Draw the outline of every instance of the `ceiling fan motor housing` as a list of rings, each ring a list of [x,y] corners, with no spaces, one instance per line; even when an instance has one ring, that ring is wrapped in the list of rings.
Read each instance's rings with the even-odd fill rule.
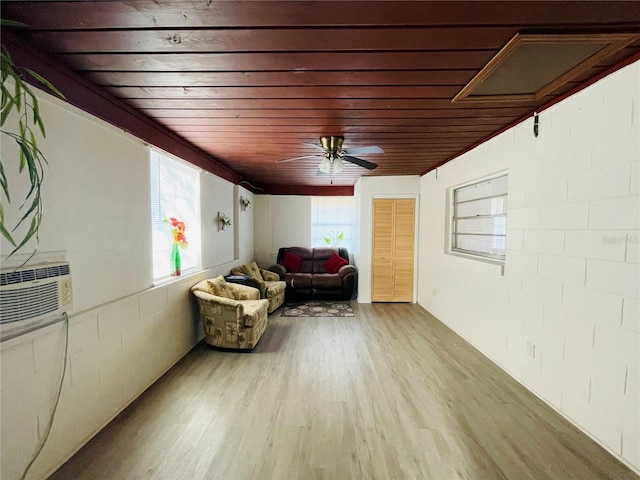
[[[335,156],[339,154],[342,150],[343,140],[344,142],[344,137],[340,136],[324,136],[320,138],[320,140],[323,148],[331,153]]]

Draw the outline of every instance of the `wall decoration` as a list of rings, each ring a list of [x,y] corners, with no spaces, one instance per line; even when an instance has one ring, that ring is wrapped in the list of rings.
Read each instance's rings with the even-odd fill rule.
[[[240,199],[241,211],[245,211],[249,208],[251,207],[251,202],[248,198],[241,196],[240,195]]]
[[[218,229],[219,231],[223,231],[225,230],[232,225],[231,220],[231,219],[221,212],[218,212]]]

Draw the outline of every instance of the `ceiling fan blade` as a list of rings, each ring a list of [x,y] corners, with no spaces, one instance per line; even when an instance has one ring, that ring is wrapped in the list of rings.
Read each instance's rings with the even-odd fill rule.
[[[345,156],[341,158],[345,161],[347,161],[355,164],[370,170],[372,170],[378,167],[378,165],[369,161],[354,157],[349,156]]]
[[[381,147],[377,146],[367,146],[365,147],[358,147],[345,149],[344,152],[349,155],[354,154],[373,154],[384,153],[384,151]]]
[[[320,155],[305,155],[307,156],[303,156],[291,158],[283,160],[279,160],[275,162],[277,163],[285,163],[301,159],[310,158],[315,158],[319,156]]]

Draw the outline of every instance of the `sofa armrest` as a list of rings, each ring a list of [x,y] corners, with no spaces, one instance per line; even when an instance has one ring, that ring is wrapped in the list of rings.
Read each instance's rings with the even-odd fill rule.
[[[260,299],[260,291],[252,286],[245,285],[232,283],[227,283],[232,292],[236,300],[256,300]]]
[[[270,271],[279,275],[279,278],[285,277],[284,276],[286,272],[286,269],[283,265],[279,264],[276,264],[269,267],[269,271]]]
[[[229,308],[235,310],[236,323],[242,326],[244,319],[244,305],[239,301],[213,295],[200,291],[195,291],[192,293],[198,298],[200,313],[204,315],[208,314],[206,306],[216,306]]]
[[[346,275],[357,272],[356,271],[356,267],[353,265],[348,264],[350,265],[345,265],[341,267],[338,271],[338,273],[343,279]]]
[[[241,306],[241,305],[237,300],[219,296],[214,295],[201,291],[194,291],[193,293],[197,298],[201,302],[208,304],[215,304],[234,307]]]
[[[262,275],[264,280],[267,281],[279,281],[280,277],[278,273],[263,269],[260,269],[261,275]]]

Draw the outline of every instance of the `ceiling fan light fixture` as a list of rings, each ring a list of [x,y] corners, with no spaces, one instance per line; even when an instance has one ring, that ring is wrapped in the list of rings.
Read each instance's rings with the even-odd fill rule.
[[[333,164],[333,171],[334,173],[338,173],[342,172],[344,168],[344,164],[342,158],[338,156],[334,159]]]
[[[324,157],[321,162],[319,166],[319,170],[323,173],[329,173],[329,172],[331,168],[331,162],[328,157]]]

